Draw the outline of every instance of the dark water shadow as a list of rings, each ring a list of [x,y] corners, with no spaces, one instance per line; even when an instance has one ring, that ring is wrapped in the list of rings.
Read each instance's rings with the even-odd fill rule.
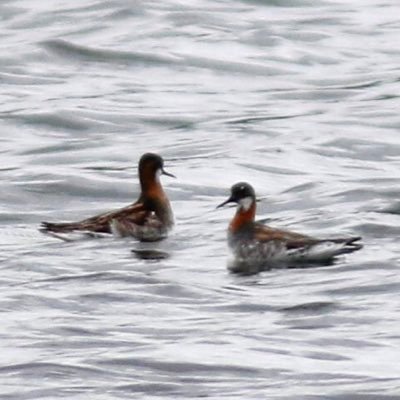
[[[322,261],[310,262],[312,261],[307,262],[285,263],[286,262],[272,263],[253,263],[251,264],[243,261],[239,262],[234,261],[228,264],[228,270],[233,274],[245,276],[259,274],[257,273],[279,269],[302,269],[317,268],[333,266],[335,263],[335,258],[331,258]]]
[[[153,249],[132,249],[131,251],[136,257],[136,258],[144,260],[162,260],[170,258],[170,254],[164,251],[157,250]]]

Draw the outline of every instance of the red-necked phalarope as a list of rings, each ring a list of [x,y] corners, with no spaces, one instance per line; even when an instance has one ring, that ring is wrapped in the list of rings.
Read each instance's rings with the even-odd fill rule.
[[[362,237],[320,239],[293,232],[272,228],[255,221],[256,207],[256,198],[254,189],[247,183],[242,182],[232,186],[230,197],[217,207],[221,207],[228,203],[238,203],[236,214],[228,226],[228,243],[233,252],[235,259],[230,269],[240,271],[242,267],[244,272],[252,268],[256,271],[262,266],[273,266],[277,264],[291,265],[301,263],[326,262],[341,254],[349,253],[361,249],[362,245],[357,243]]]
[[[159,177],[161,175],[175,176],[165,171],[163,167],[164,163],[162,157],[156,154],[150,153],[146,153],[141,158],[139,162],[139,175],[141,190],[141,194],[136,202],[123,208],[102,214],[76,222],[66,223],[59,223],[43,222],[40,230],[45,233],[65,240],[62,235],[68,233],[86,233],[90,235],[113,233],[117,236],[132,236],[142,241],[155,241],[160,240],[167,236],[168,232],[172,227],[174,223],[173,215],[169,200],[162,187]]]

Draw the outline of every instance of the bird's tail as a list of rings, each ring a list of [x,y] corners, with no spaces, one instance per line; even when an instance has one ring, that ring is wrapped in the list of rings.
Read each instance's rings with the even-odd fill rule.
[[[327,240],[327,242],[331,242],[341,246],[341,247],[338,248],[338,251],[336,255],[350,253],[361,249],[364,246],[359,242],[361,239],[360,235],[359,237],[342,238]]]
[[[78,224],[74,223],[58,223],[46,222],[42,222],[40,227],[39,230],[44,233],[54,232],[55,233],[64,233],[71,232],[76,230],[80,230],[80,226]]]
[[[326,260],[330,260],[339,255],[351,253],[355,251],[359,250],[364,246],[359,242],[361,239],[361,237],[352,237],[348,238],[339,238],[320,240],[300,249],[293,250],[293,255],[295,259],[301,260],[305,260],[313,262],[320,262]]]

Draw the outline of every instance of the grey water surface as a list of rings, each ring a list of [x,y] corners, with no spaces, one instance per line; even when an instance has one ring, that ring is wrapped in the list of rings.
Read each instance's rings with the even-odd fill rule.
[[[400,100],[400,3],[396,0],[235,0],[231,1],[49,0],[4,0],[0,2],[0,320],[0,398],[5,399],[270,399],[400,399]],[[246,277],[229,273],[225,231],[234,209],[214,210],[228,196],[229,186],[238,181],[250,181],[260,198],[257,215],[271,225],[319,236],[363,235],[364,250],[340,258],[330,267],[275,269]],[[65,243],[38,233],[39,221],[74,220],[125,205],[138,196],[137,161],[147,150],[160,153],[177,179],[162,178],[175,212],[176,226],[172,235],[163,242],[143,245],[132,239],[95,239]],[[130,250],[160,251],[169,256],[143,260]]]

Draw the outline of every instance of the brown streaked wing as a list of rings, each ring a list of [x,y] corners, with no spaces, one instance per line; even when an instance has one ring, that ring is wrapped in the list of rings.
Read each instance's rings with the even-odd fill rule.
[[[110,229],[109,224],[112,219],[119,219],[128,218],[133,222],[138,224],[143,223],[149,212],[144,207],[143,203],[137,202],[123,208],[97,215],[77,222],[67,223],[55,223],[43,222],[42,225],[45,230],[56,232],[67,232],[79,230],[80,231],[88,231],[110,233]]]
[[[285,242],[288,246],[293,247],[301,247],[312,244],[318,242],[315,238],[305,235],[294,232],[283,230],[271,228],[265,225],[260,224],[256,223],[254,227],[254,236],[258,241],[263,242],[272,241],[276,240]]]

